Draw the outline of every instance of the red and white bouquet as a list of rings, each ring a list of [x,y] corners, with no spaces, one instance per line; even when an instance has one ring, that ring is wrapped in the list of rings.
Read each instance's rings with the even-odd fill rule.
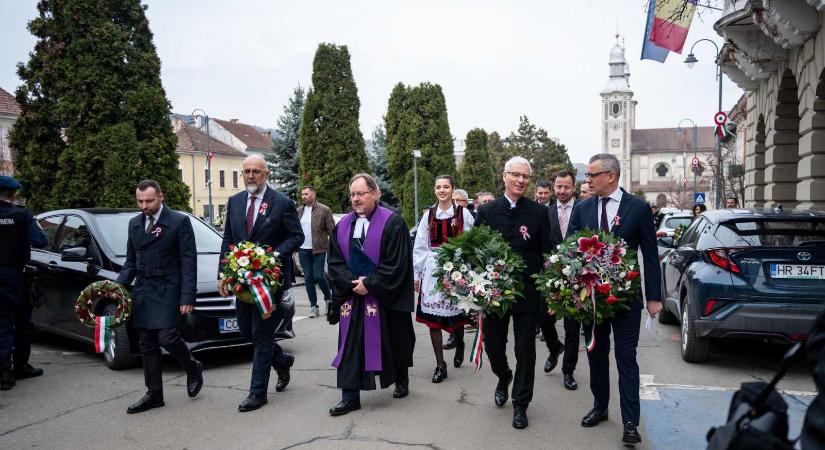
[[[219,276],[229,287],[238,300],[248,303],[256,304],[264,318],[269,317],[275,308],[275,300],[273,295],[283,284],[282,270],[278,252],[273,251],[270,246],[263,247],[251,242],[245,241],[235,246],[231,245],[221,261],[223,269]]]

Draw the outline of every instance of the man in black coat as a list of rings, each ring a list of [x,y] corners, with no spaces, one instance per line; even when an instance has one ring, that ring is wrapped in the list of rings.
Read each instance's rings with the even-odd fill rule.
[[[625,240],[629,249],[640,247],[644,265],[644,292],[647,300],[646,307],[652,318],[661,310],[661,272],[658,262],[658,252],[651,212],[648,203],[619,188],[620,166],[616,157],[609,154],[599,154],[591,157],[586,176],[594,196],[574,207],[569,233],[574,233],[583,229],[602,230]],[[622,443],[637,443],[642,441],[637,429],[640,415],[639,386],[639,369],[636,358],[643,302],[640,294],[630,305],[630,310],[620,312],[614,317],[593,328],[586,326],[585,332],[589,338],[591,331],[596,342],[595,347],[588,354],[590,369],[590,385],[594,398],[593,408],[582,419],[581,426],[592,427],[607,419],[607,412],[610,393],[609,368],[610,334],[612,329],[616,363],[619,375],[620,400],[623,428]]]
[[[559,339],[555,325],[556,321],[556,314],[550,315],[545,313],[540,316],[540,328],[549,351],[549,355],[544,366],[544,372],[549,373],[556,367],[560,352],[564,352],[562,368],[564,387],[569,390],[577,390],[577,384],[573,376],[578,360],[580,324],[574,319],[565,316],[563,320],[565,335],[564,344]],[[554,175],[553,185],[556,201],[549,204],[550,238],[554,250],[570,235],[569,230],[570,217],[576,203],[574,198],[575,188],[574,174],[566,170],[561,170]]]
[[[163,205],[163,193],[158,183],[152,180],[144,180],[137,185],[136,196],[138,206],[143,212],[130,220],[129,224],[126,260],[117,279],[118,284],[127,285],[134,280],[132,325],[138,332],[143,362],[145,381],[148,391],[142,399],[128,408],[127,413],[132,414],[163,406],[161,346],[169,352],[187,372],[187,392],[190,397],[196,396],[202,387],[202,364],[193,358],[177,327],[180,315],[190,313],[195,303],[197,264],[197,253],[193,230],[189,217]]]
[[[262,246],[272,246],[282,264],[282,288],[272,293],[275,304],[280,303],[284,290],[291,288],[292,268],[292,255],[305,240],[294,202],[283,194],[267,186],[266,182],[270,173],[263,158],[257,154],[246,158],[243,164],[243,173],[246,190],[231,196],[227,203],[225,227],[221,251],[224,256],[229,250],[229,245],[236,245],[241,242],[250,241]],[[294,364],[294,356],[284,352],[274,340],[275,321],[271,316],[263,318],[256,305],[237,301],[236,306],[238,325],[243,336],[251,340],[254,349],[250,393],[238,407],[241,412],[256,410],[267,403],[267,393],[271,366],[278,372],[277,392],[284,391],[290,379],[289,368]],[[218,279],[219,292],[225,297],[229,295],[227,284]],[[223,271],[223,264],[219,264],[218,275]]]
[[[526,410],[532,398],[533,391],[536,353],[535,346],[535,332],[540,314],[544,309],[532,275],[540,272],[543,266],[543,255],[551,251],[549,218],[547,208],[532,200],[524,197],[532,172],[529,162],[521,157],[514,157],[507,161],[503,175],[505,191],[501,197],[480,207],[478,211],[475,226],[486,225],[500,232],[515,252],[524,259],[526,266],[523,276],[523,296],[518,298],[511,311],[502,318],[490,316],[484,320],[484,344],[493,371],[499,378],[494,395],[495,404],[500,407],[507,401],[509,383],[514,380],[512,396],[514,412],[513,427],[520,429],[528,426]],[[505,355],[509,323],[512,316],[514,324],[514,347],[516,358],[515,380]]]

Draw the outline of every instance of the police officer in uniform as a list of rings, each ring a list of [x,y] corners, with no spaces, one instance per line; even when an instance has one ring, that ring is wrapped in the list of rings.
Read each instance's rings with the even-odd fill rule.
[[[15,386],[15,380],[41,376],[44,370],[35,368],[28,363],[31,345],[29,334],[31,330],[31,306],[26,290],[24,279],[24,267],[30,258],[30,247],[41,248],[47,246],[48,240],[28,209],[13,204],[17,191],[23,187],[13,178],[8,176],[0,176],[0,248],[4,248],[0,255],[0,390],[8,390]]]

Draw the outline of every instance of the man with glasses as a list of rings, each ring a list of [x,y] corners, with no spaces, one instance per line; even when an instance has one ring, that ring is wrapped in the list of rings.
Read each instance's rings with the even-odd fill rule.
[[[485,225],[500,232],[515,252],[524,259],[526,266],[522,279],[524,287],[522,296],[518,298],[511,311],[501,318],[490,316],[484,322],[484,343],[491,367],[498,380],[494,395],[495,404],[500,407],[507,401],[509,384],[514,381],[512,394],[514,413],[512,424],[514,428],[522,429],[528,426],[526,411],[533,394],[536,355],[535,336],[539,314],[546,309],[543,305],[532,275],[542,270],[543,254],[552,251],[550,223],[547,208],[535,201],[524,197],[532,175],[530,163],[524,158],[516,156],[507,161],[502,175],[505,187],[505,193],[496,200],[479,207],[475,226]],[[513,321],[516,368],[515,373],[510,369],[506,355],[506,344],[511,316]]]
[[[594,196],[574,207],[570,223],[570,234],[586,228],[610,233],[625,240],[629,249],[640,247],[644,263],[644,292],[647,299],[647,310],[652,318],[662,309],[660,280],[661,276],[653,220],[649,206],[645,201],[630,194],[619,187],[620,165],[616,157],[610,154],[599,154],[592,157],[585,176],[590,185]],[[590,368],[590,386],[594,399],[593,406],[580,422],[583,427],[593,427],[606,420],[610,395],[609,364],[610,334],[613,333],[615,359],[619,375],[620,400],[623,429],[622,443],[637,443],[642,441],[637,429],[640,415],[639,384],[639,370],[636,358],[643,302],[640,294],[630,305],[630,310],[620,312],[614,317],[596,326],[585,326],[586,337],[595,339],[595,347],[587,354]]]
[[[229,250],[229,245],[236,245],[241,242],[250,241],[262,246],[272,246],[282,265],[282,287],[273,293],[273,299],[279,304],[285,290],[291,288],[292,270],[292,255],[305,240],[294,202],[283,194],[267,186],[266,182],[270,173],[263,158],[257,154],[246,158],[243,163],[243,174],[246,190],[230,197],[227,203],[225,229],[220,255],[225,255]],[[239,328],[244,337],[251,340],[254,352],[249,396],[237,408],[242,412],[255,410],[266,404],[270,372],[270,366],[275,369],[278,375],[275,391],[282,392],[290,381],[290,368],[294,362],[294,356],[284,352],[274,340],[275,320],[272,316],[262,317],[256,305],[236,301],[236,310]],[[219,278],[218,287],[221,295],[227,297],[229,293],[227,284]],[[218,275],[223,271],[223,262],[218,268]]]

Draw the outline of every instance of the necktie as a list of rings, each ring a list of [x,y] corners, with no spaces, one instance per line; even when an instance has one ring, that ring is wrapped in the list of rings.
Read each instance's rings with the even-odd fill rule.
[[[246,217],[246,230],[248,235],[250,236],[253,228],[254,222],[255,208],[255,204],[257,197],[253,196],[249,198],[250,202],[247,210]]]
[[[567,231],[568,225],[568,205],[562,205],[562,212],[559,218],[561,234],[562,238],[566,238]]]
[[[147,234],[151,233],[152,230],[155,222],[154,216],[149,216],[148,219],[148,224],[145,231]]]
[[[606,233],[610,231],[608,223],[607,216],[606,206],[610,199],[609,197],[602,198],[602,209],[600,223],[600,230]]]

